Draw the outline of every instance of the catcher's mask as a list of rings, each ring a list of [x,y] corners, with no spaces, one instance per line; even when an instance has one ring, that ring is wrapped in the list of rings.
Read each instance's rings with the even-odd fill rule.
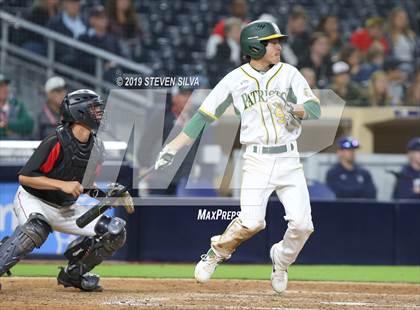
[[[240,42],[241,50],[244,54],[249,56],[253,59],[261,59],[265,55],[266,51],[266,46],[269,40],[274,39],[278,39],[282,40],[287,38],[287,36],[282,34],[276,24],[271,22],[261,20],[257,20],[250,23],[243,28],[240,35]]]
[[[78,122],[88,127],[93,131],[96,132],[98,129],[104,113],[104,105],[103,101],[100,96],[91,90],[85,89],[81,89],[68,94],[65,97],[61,105],[62,123],[73,123]]]

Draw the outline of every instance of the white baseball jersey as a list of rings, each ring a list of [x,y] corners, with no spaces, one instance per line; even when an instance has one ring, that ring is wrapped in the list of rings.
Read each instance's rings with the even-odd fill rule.
[[[251,144],[264,145],[278,145],[297,140],[301,132],[301,125],[290,131],[285,126],[285,117],[280,105],[273,102],[270,97],[277,96],[281,101],[302,104],[308,101],[319,101],[313,93],[305,79],[296,68],[288,64],[280,62],[272,67],[266,72],[262,73],[252,68],[249,62],[233,70],[222,79],[210,93],[204,101],[200,108],[201,112],[214,119],[218,119],[230,104],[233,104],[235,111],[241,119],[241,127],[240,142],[247,145]]]

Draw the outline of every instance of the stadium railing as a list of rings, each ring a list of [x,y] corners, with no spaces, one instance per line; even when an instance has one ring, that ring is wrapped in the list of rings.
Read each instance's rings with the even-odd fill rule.
[[[139,64],[77,40],[62,35],[56,32],[12,15],[4,11],[0,11],[1,31],[1,39],[0,44],[1,48],[0,57],[0,70],[4,71],[7,61],[8,53],[13,53],[37,63],[47,68],[47,76],[51,76],[56,70],[66,73],[82,81],[90,84],[94,84],[96,90],[99,91],[101,87],[111,88],[116,86],[104,80],[104,76],[103,64],[105,61],[112,62],[122,68],[126,69],[130,72],[146,75],[150,75],[153,70],[143,64]],[[93,77],[89,74],[83,72],[66,65],[56,62],[54,58],[56,46],[57,43],[63,44],[69,47],[82,51],[95,57],[95,76]],[[47,42],[47,57],[30,52],[11,42],[9,34],[11,28],[20,28],[43,36]]]

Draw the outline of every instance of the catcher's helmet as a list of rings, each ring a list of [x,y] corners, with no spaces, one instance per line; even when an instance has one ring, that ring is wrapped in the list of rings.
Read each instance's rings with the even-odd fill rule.
[[[260,59],[265,55],[266,51],[266,46],[265,41],[278,38],[279,39],[285,39],[288,37],[282,34],[276,24],[272,22],[260,20],[257,20],[250,23],[243,28],[240,35],[240,43],[242,52],[247,55],[254,59]]]
[[[104,110],[104,105],[103,101],[100,96],[91,90],[85,89],[81,89],[70,93],[65,96],[61,105],[62,123],[70,123],[79,122],[87,126],[92,130],[96,131],[98,129]]]

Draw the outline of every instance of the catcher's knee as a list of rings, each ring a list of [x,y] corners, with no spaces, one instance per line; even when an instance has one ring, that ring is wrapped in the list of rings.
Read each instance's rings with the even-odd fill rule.
[[[265,228],[265,221],[258,221],[250,222],[245,225],[243,221],[238,217],[231,222],[222,235],[215,236],[211,238],[211,246],[216,253],[220,256],[225,259],[229,259],[231,255],[241,243],[249,239],[260,231]]]
[[[108,257],[124,245],[126,238],[125,221],[118,218],[113,218],[103,215],[98,221],[95,227],[96,236],[92,237],[80,236],[71,242],[64,253],[65,257],[69,259],[70,263],[79,262],[87,258],[93,253],[99,258],[104,259]]]
[[[51,229],[45,218],[39,214],[31,214],[28,220],[22,225],[17,227],[11,236],[2,240],[0,247],[0,276],[9,270],[36,247],[39,248],[45,241],[51,231]]]
[[[50,226],[44,216],[38,213],[34,213],[30,215],[30,216],[27,222],[21,226],[22,233],[26,235],[27,237],[31,239],[35,246],[35,247],[40,248],[41,246],[46,240],[50,232],[52,231]]]
[[[114,252],[120,248],[124,245],[126,240],[126,236],[125,221],[117,217],[111,217],[103,215],[98,221],[94,228],[97,235],[101,237],[101,241],[103,241],[105,247],[110,251]]]

